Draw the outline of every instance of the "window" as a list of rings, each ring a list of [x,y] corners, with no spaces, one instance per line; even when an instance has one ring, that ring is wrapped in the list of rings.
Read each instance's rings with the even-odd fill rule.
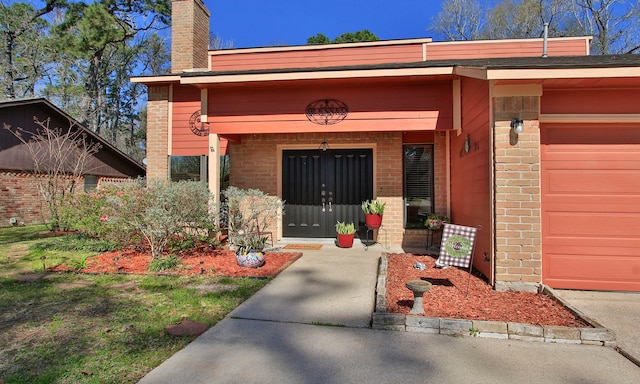
[[[98,185],[98,176],[94,175],[84,175],[84,190],[85,192],[89,192],[96,189]]]
[[[405,208],[405,228],[425,228],[424,224],[428,215],[433,212],[434,200],[433,144],[412,144],[403,146],[403,189]]]
[[[208,178],[208,161],[207,156],[169,156],[170,178],[171,181],[177,181],[186,180],[207,182]]]

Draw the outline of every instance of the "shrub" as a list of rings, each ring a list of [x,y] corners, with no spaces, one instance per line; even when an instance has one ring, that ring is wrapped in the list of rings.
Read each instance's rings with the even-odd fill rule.
[[[283,202],[278,196],[271,196],[260,190],[256,189],[242,189],[231,186],[223,192],[226,198],[226,204],[221,211],[223,219],[220,221],[225,223],[229,231],[229,239],[232,245],[239,247],[243,241],[242,237],[247,235],[256,234],[259,230],[264,232],[266,228],[274,225],[279,213],[283,207]],[[243,236],[238,236],[239,232]]]
[[[79,197],[69,210],[69,216],[75,228],[92,236],[104,238],[115,238],[127,245],[133,245],[137,235],[141,236],[150,248],[154,259],[159,258],[171,238],[180,239],[191,244],[208,238],[211,233],[216,232],[214,210],[210,206],[211,196],[205,184],[199,182],[183,181],[175,183],[158,181],[152,181],[146,187],[143,178],[132,182],[107,185],[94,193]]]
[[[149,270],[155,272],[170,270],[176,268],[180,264],[180,260],[174,255],[170,255],[163,258],[153,258],[149,266]]]

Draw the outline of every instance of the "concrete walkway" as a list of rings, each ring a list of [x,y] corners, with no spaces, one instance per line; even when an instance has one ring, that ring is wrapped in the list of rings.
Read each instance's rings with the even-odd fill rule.
[[[367,251],[357,244],[351,249],[340,249],[327,243],[320,251],[304,251],[304,256],[220,322],[144,377],[139,383],[383,383],[391,382],[416,383],[434,382],[441,383],[640,383],[640,369],[611,348],[592,346],[499,340],[374,330],[367,328],[373,311],[377,261],[381,251],[398,252],[402,250],[383,250],[378,244]]]
[[[593,319],[604,327],[615,332],[617,345],[621,352],[640,366],[640,331],[638,327],[638,321],[640,321],[640,293],[621,292],[580,291],[568,290],[555,290],[556,294],[589,318]]]

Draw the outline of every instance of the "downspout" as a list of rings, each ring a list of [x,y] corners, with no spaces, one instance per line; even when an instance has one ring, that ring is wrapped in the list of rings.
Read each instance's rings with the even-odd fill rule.
[[[542,57],[546,57],[549,55],[547,54],[548,48],[548,31],[549,23],[547,22],[545,23],[544,23],[543,42],[543,52]]]
[[[495,80],[491,80],[489,84],[489,131],[490,183],[490,228],[491,234],[490,239],[490,276],[489,278],[491,286],[495,288],[496,278],[496,227],[495,180],[495,113],[493,104],[494,98],[494,92]]]

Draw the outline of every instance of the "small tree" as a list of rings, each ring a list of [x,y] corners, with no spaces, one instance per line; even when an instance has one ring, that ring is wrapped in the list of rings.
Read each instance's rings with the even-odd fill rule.
[[[77,186],[83,175],[87,173],[88,159],[100,150],[101,144],[88,139],[86,133],[78,127],[74,129],[73,123],[66,129],[50,127],[50,117],[43,121],[33,117],[36,128],[35,132],[19,127],[13,128],[5,123],[3,127],[13,133],[24,145],[29,154],[38,189],[46,205],[51,217],[49,227],[53,231],[64,229],[68,229],[62,219],[62,210],[64,201],[75,194]]]

